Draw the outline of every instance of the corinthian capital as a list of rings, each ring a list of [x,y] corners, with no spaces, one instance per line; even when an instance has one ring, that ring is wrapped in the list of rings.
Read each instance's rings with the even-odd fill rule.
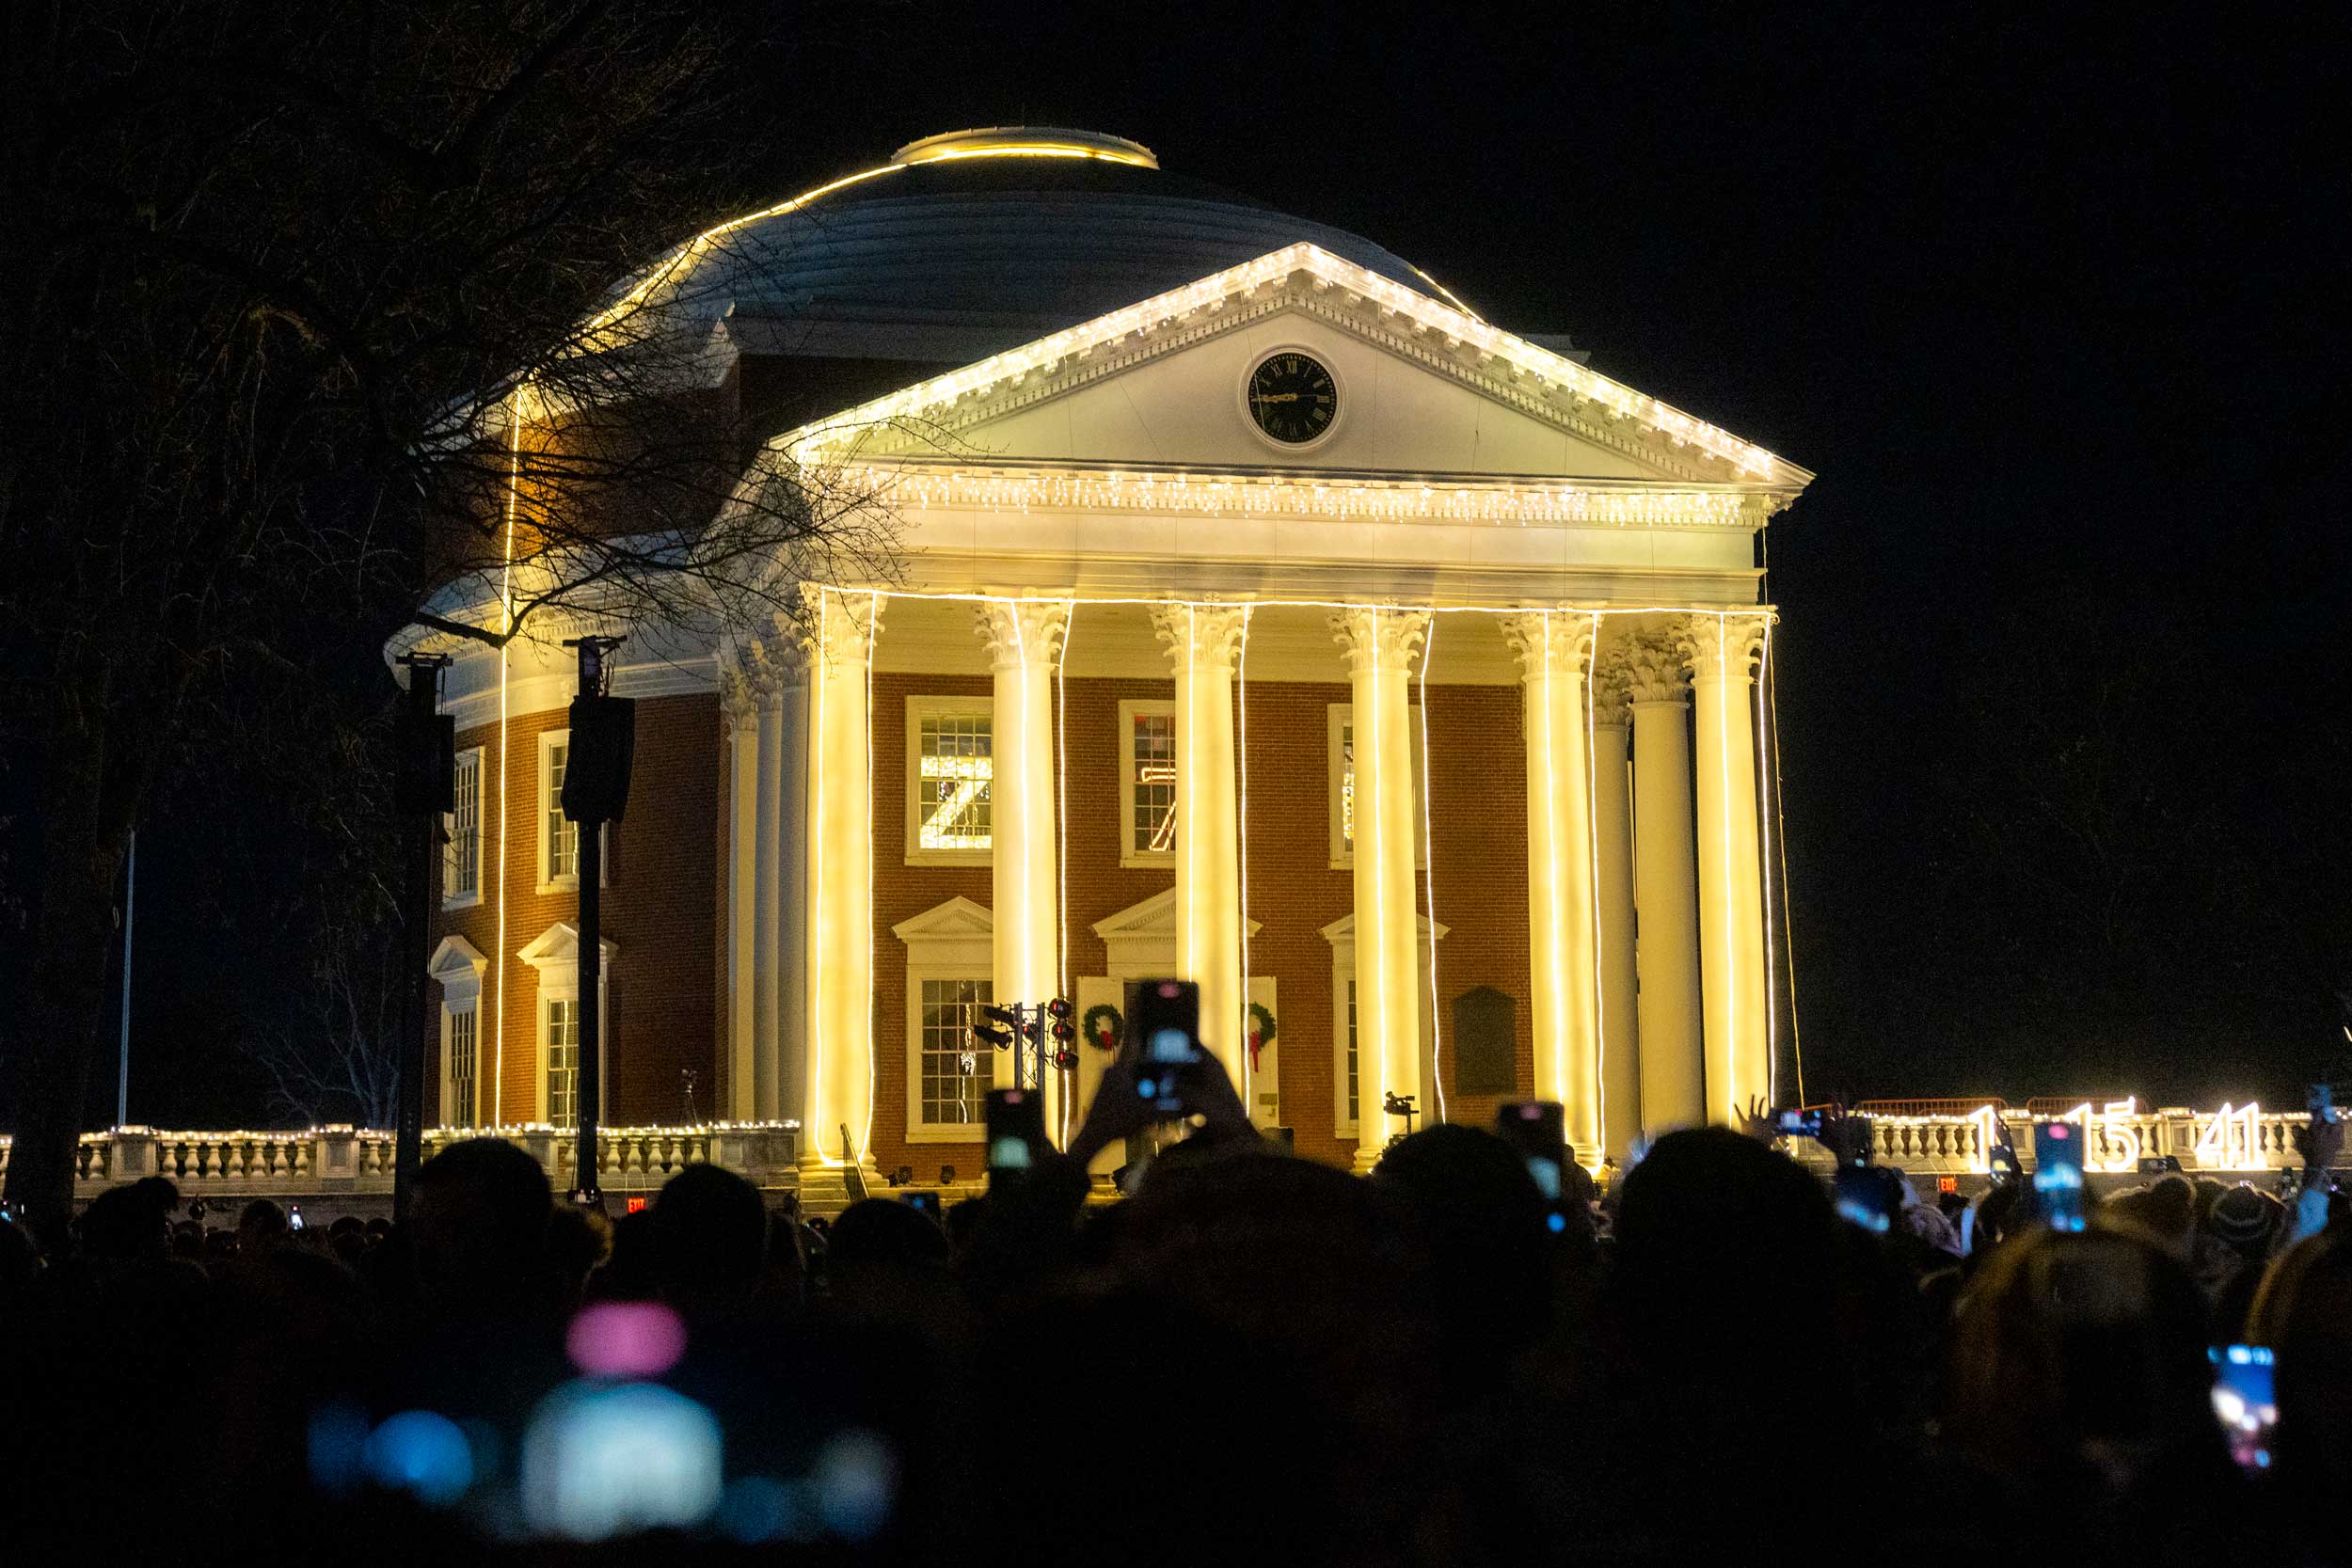
[[[1689,687],[1681,647],[1671,634],[1654,631],[1636,634],[1626,641],[1621,652],[1627,699],[1633,704],[1687,702]]]
[[[1683,663],[1691,670],[1696,682],[1746,681],[1754,677],[1763,646],[1768,616],[1758,611],[1722,613],[1692,612],[1675,630]]]
[[[976,626],[997,669],[1034,667],[1051,671],[1058,664],[1070,624],[1071,605],[1066,601],[1011,601],[989,600],[977,606]]]
[[[1597,656],[1593,668],[1591,692],[1594,724],[1600,728],[1623,728],[1629,722],[1629,704],[1632,680],[1629,654],[1624,643],[1618,642]]]
[[[803,608],[798,623],[802,642],[807,653],[830,671],[843,663],[862,664],[869,660],[888,595],[878,592],[846,592],[803,584]]]
[[[1531,610],[1502,616],[1501,626],[1504,638],[1519,658],[1524,680],[1581,678],[1588,666],[1597,635],[1597,619],[1591,612],[1564,609],[1549,610]]]
[[[1228,672],[1233,667],[1247,623],[1247,612],[1242,607],[1208,602],[1159,604],[1149,609],[1153,627],[1175,667]]]
[[[729,639],[722,642],[717,658],[717,686],[722,718],[727,736],[732,736],[756,722],[757,701],[752,671],[748,668],[752,653],[752,644]]]
[[[1431,612],[1424,610],[1406,610],[1386,605],[1363,605],[1331,611],[1328,620],[1335,641],[1343,649],[1351,676],[1391,672],[1410,673],[1431,621]]]

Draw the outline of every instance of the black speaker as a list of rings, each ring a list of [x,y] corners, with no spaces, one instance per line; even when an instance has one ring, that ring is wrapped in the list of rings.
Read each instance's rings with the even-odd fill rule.
[[[395,723],[394,809],[401,815],[445,814],[454,810],[454,717],[433,713],[420,702],[403,703]]]
[[[570,736],[561,803],[565,818],[576,822],[622,821],[629,787],[634,748],[634,700],[622,698],[580,695],[570,704]]]

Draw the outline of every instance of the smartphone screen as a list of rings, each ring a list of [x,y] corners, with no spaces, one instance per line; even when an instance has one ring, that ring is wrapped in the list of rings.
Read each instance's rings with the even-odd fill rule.
[[[1567,1151],[1565,1137],[1564,1108],[1557,1101],[1530,1101],[1504,1103],[1497,1109],[1495,1126],[1496,1133],[1518,1151],[1548,1205],[1561,1201]]]
[[[2309,1085],[2307,1096],[2307,1110],[2313,1118],[2333,1121],[2335,1117],[2333,1085],[2326,1083],[2316,1083]]]
[[[1899,1200],[1894,1178],[1874,1168],[1856,1164],[1838,1167],[1833,1180],[1834,1207],[1839,1217],[1877,1235],[1889,1232]]]
[[[943,1209],[940,1196],[935,1191],[910,1191],[903,1196],[903,1201],[910,1207],[928,1215],[936,1221],[943,1218]]]
[[[2042,1122],[2035,1127],[2036,1163],[2032,1180],[2039,1217],[2051,1227],[2062,1231],[2081,1231],[2087,1227],[2087,1207],[2081,1127],[2067,1122]]]
[[[1152,1101],[1156,1110],[1172,1115],[1184,1114],[1182,1081],[1185,1069],[1197,1063],[1201,1054],[1199,1037],[1199,987],[1192,981],[1163,979],[1141,982],[1136,990],[1136,1017],[1131,1025],[1138,1046],[1134,1077],[1138,1097]]]
[[[2271,1462],[2272,1433],[2277,1420],[2273,1351],[2268,1347],[2242,1344],[2213,1347],[2209,1353],[2216,1371],[2211,1400],[2233,1461],[2247,1469],[2266,1469]]]
[[[1774,1124],[1775,1132],[1784,1136],[1820,1137],[1822,1126],[1822,1112],[1817,1108],[1809,1110],[1785,1110],[1778,1113]]]
[[[986,1130],[989,1169],[993,1180],[1007,1174],[1025,1173],[1031,1168],[1036,1150],[1044,1144],[1043,1101],[1035,1089],[1012,1088],[989,1091],[986,1107]]]

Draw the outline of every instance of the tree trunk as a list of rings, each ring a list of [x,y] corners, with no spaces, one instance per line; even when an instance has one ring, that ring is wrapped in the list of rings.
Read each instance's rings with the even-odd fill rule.
[[[6,1196],[19,1205],[43,1243],[54,1250],[62,1243],[72,1210],[78,1138],[104,1014],[115,887],[125,864],[131,813],[108,808],[117,792],[107,787],[103,704],[62,720],[46,748],[39,909],[23,1034],[15,1053],[21,1085],[19,1118],[7,1176]]]

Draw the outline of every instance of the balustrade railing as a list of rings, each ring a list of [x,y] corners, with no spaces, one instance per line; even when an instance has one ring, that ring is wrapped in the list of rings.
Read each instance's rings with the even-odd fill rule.
[[[2249,1174],[2300,1165],[2296,1133],[2309,1119],[2303,1113],[2265,1113],[2253,1106],[2225,1107],[2218,1113],[2172,1108],[2150,1110],[2086,1108],[2078,1102],[2049,1117],[1986,1102],[1967,1114],[1904,1115],[1870,1114],[1874,1160],[1921,1174],[1981,1174],[1989,1169],[1989,1139],[2005,1130],[2024,1166],[2032,1165],[2032,1126],[2037,1119],[2066,1119],[2085,1126],[2088,1168],[2094,1172],[2137,1172],[2141,1161],[2170,1156],[2186,1171]]]
[[[169,1178],[190,1196],[368,1195],[390,1192],[395,1137],[389,1131],[330,1126],[300,1132],[184,1132],[129,1127],[81,1134],[75,1157],[77,1196],[86,1199],[105,1187],[158,1174]],[[766,1187],[790,1184],[796,1173],[798,1123],[777,1122],[600,1129],[597,1185],[610,1192],[649,1191],[693,1164],[719,1164]],[[500,1136],[532,1153],[560,1192],[574,1183],[578,1135],[543,1125],[485,1129],[433,1128],[422,1137],[425,1159],[456,1141],[478,1136]],[[0,1179],[5,1177],[14,1140],[0,1134]]]

